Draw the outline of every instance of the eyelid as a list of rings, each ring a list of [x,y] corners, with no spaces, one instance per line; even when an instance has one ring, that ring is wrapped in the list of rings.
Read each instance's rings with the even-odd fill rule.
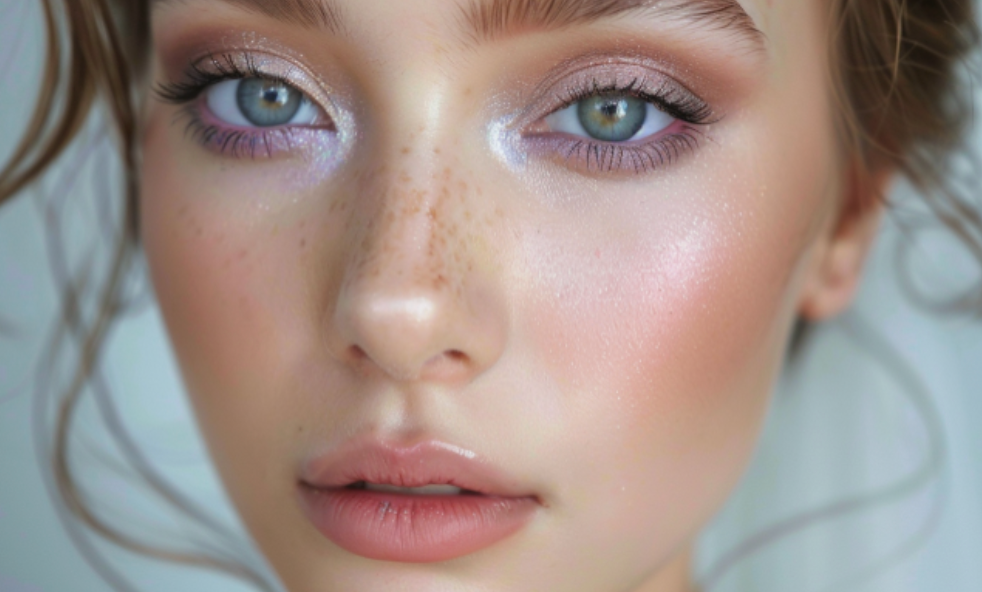
[[[250,123],[237,103],[236,94],[240,83],[245,79],[237,79],[232,78],[210,84],[202,93],[201,108],[205,108],[216,118],[226,125],[244,128],[277,127],[275,126],[261,126]],[[279,125],[279,127],[294,126],[333,128],[333,123],[329,116],[304,93],[291,85],[291,87],[302,95],[300,107],[292,120]],[[223,109],[221,103],[224,101],[232,104],[233,108],[229,110]]]
[[[706,101],[675,77],[668,74],[653,61],[644,57],[598,54],[589,54],[566,61],[550,71],[536,87],[526,103],[526,107],[510,121],[508,128],[516,131],[526,130],[548,115],[591,94],[587,90],[598,91],[606,89],[631,87],[631,92],[640,98],[651,99],[665,112],[678,119],[684,119],[684,114],[673,110],[671,105],[661,104],[659,97],[676,97],[680,100],[690,102],[692,107],[700,112],[693,123],[704,124],[713,123],[721,119]]]
[[[224,156],[262,158],[290,154],[321,158],[329,154],[331,162],[339,162],[350,146],[355,131],[353,114],[321,79],[295,60],[253,50],[223,50],[221,54],[210,53],[189,62],[183,73],[183,81],[159,84],[155,90],[158,98],[181,106],[181,114],[186,120],[185,134],[205,147]],[[312,123],[290,123],[272,126],[244,126],[228,121],[213,113],[208,104],[208,92],[224,82],[246,78],[259,78],[287,84],[302,93],[309,107],[317,112],[317,119]]]
[[[588,139],[592,141],[623,144],[632,143],[639,143],[660,133],[672,125],[676,119],[666,113],[653,103],[648,101],[643,102],[646,112],[645,121],[639,130],[630,138],[618,141],[604,140],[590,136],[579,119],[576,110],[579,100],[564,108],[556,110],[543,118],[543,122],[551,127],[557,124],[565,124],[577,130],[573,131],[552,129],[553,133],[564,133]]]
[[[510,118],[503,130],[508,130],[522,138],[554,134],[545,123],[545,118],[585,98],[609,91],[626,92],[652,103],[660,110],[688,125],[687,129],[696,130],[703,125],[714,123],[720,119],[710,105],[683,84],[643,59],[602,57],[588,56],[569,61],[552,70],[537,87],[521,112]],[[677,107],[680,103],[686,106],[685,110]]]
[[[224,49],[219,53],[208,53],[191,61],[183,73],[183,80],[157,85],[157,95],[166,101],[179,104],[190,103],[214,84],[224,80],[257,77],[282,82],[299,90],[330,119],[339,125],[344,110],[335,101],[337,94],[314,73],[294,60],[262,51]]]
[[[684,154],[699,149],[705,134],[704,126],[721,120],[707,102],[674,77],[666,74],[646,61],[629,58],[617,59],[608,56],[598,61],[596,57],[571,61],[553,70],[538,87],[526,107],[505,125],[524,148],[518,162],[523,162],[526,156],[534,156],[538,159],[558,161],[567,168],[586,175],[599,175],[606,178],[627,174],[638,174],[672,164]],[[546,118],[586,98],[605,93],[621,93],[634,95],[674,118],[674,122],[650,136],[619,142],[611,142],[550,130]]]

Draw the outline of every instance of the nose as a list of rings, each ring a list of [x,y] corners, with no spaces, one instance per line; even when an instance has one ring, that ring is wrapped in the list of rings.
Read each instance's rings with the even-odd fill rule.
[[[334,311],[333,319],[336,353],[342,360],[364,372],[380,373],[395,381],[421,381],[468,382],[492,366],[502,353],[507,325],[501,298],[486,261],[482,263],[472,244],[481,239],[467,221],[472,218],[466,184],[445,167],[441,174],[414,179],[407,173],[369,175],[358,183],[361,222],[356,227]]]

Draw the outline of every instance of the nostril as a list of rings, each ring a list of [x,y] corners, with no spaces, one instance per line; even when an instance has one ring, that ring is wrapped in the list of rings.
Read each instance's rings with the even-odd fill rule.
[[[450,361],[457,362],[465,362],[468,360],[468,356],[464,352],[457,350],[449,350],[444,354]]]
[[[369,358],[368,354],[360,346],[356,345],[351,345],[349,348],[349,355],[351,360],[361,362],[359,361],[364,361]]]
[[[473,367],[473,358],[462,350],[454,349],[448,349],[430,358],[419,369],[418,378],[425,380],[454,380],[467,375]]]

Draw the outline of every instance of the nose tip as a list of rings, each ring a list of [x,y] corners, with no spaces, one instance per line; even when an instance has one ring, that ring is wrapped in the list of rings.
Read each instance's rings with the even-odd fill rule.
[[[382,294],[368,295],[362,294],[357,311],[345,306],[353,339],[350,348],[355,359],[370,360],[385,372],[395,378],[405,380],[417,378],[424,365],[432,358],[441,354],[438,308],[432,297],[420,295],[402,297]]]
[[[332,350],[346,362],[365,372],[381,372],[396,381],[442,381],[460,383],[478,375],[499,357],[505,341],[506,316],[498,284],[489,273],[490,266],[474,264],[473,255],[466,241],[454,234],[461,222],[454,220],[456,202],[426,203],[425,191],[405,194],[389,192],[379,211],[362,226],[356,242],[360,247],[348,253],[333,310]]]
[[[411,294],[360,290],[348,290],[338,304],[336,321],[346,344],[342,356],[346,362],[362,369],[377,370],[397,381],[456,381],[474,376],[498,358],[501,342],[500,331],[490,323],[481,323],[477,317],[467,318],[465,303],[455,303],[453,294],[439,291]]]

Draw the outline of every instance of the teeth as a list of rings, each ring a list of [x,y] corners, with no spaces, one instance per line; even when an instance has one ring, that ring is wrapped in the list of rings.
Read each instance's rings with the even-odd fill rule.
[[[402,487],[384,484],[377,484],[365,482],[363,487],[368,490],[381,492],[400,493],[414,495],[458,495],[462,492],[461,488],[450,485],[430,485],[419,487]]]

